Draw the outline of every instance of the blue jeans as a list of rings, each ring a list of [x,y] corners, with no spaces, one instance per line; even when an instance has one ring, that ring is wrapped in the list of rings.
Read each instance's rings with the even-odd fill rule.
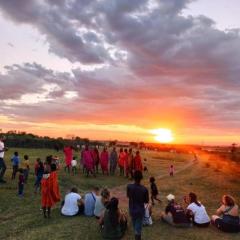
[[[132,222],[134,230],[135,235],[141,235],[143,222],[143,217],[138,217],[140,218],[132,218]]]

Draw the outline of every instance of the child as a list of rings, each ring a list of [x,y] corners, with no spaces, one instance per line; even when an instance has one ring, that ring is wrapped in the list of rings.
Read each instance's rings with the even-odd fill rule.
[[[38,190],[41,186],[41,182],[44,171],[44,166],[40,158],[37,158],[35,166],[35,174],[36,178],[34,186],[35,188],[35,194],[36,194]]]
[[[174,172],[174,166],[172,164],[169,169],[169,173],[171,177],[172,176],[173,178]]]
[[[158,200],[156,201],[161,202],[161,200],[157,198],[158,192],[157,185],[155,183],[155,179],[154,177],[150,177],[151,191],[151,197],[152,205],[154,205],[154,200]]]
[[[16,174],[18,170],[20,161],[19,157],[18,152],[14,152],[14,156],[11,158],[13,171],[12,174],[12,179],[15,179],[16,178]]]
[[[73,160],[71,162],[72,171],[72,175],[75,175],[77,172],[77,164],[76,157],[73,157]]]
[[[29,164],[29,156],[28,155],[24,155],[23,168],[22,166],[23,170],[24,178],[25,183],[27,183],[29,172],[30,169]]]
[[[18,189],[18,195],[21,197],[23,197],[24,184],[24,180],[25,180],[24,178],[24,174],[23,169],[19,169],[19,174]]]
[[[60,160],[58,156],[56,155],[52,158],[52,162],[55,163],[56,167],[56,169],[58,169],[59,171],[60,167]]]
[[[149,226],[153,224],[152,217],[151,218],[152,212],[152,208],[151,204],[147,203],[144,204],[145,211],[143,219],[143,226]]]

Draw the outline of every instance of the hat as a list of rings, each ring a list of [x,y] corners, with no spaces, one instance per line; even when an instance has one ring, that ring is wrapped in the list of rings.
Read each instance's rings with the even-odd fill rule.
[[[172,194],[170,194],[166,197],[168,201],[171,201],[175,199],[175,196]]]

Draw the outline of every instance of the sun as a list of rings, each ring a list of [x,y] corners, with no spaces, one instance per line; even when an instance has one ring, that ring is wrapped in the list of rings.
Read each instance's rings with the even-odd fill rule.
[[[151,132],[154,136],[155,134],[155,139],[157,142],[164,143],[169,143],[173,141],[174,139],[172,132],[170,129],[162,128],[158,129],[151,130]]]

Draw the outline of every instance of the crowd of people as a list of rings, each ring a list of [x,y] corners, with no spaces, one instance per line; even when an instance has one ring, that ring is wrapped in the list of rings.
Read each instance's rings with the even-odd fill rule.
[[[142,226],[151,226],[153,222],[152,214],[154,209],[155,202],[163,204],[159,197],[159,191],[154,177],[150,177],[149,181],[150,191],[150,195],[147,187],[141,184],[144,169],[139,150],[134,154],[132,149],[121,149],[118,153],[115,147],[109,153],[106,147],[99,153],[98,147],[90,148],[87,145],[80,153],[80,160],[79,164],[73,153],[73,149],[70,145],[64,148],[65,162],[65,171],[74,174],[80,169],[87,176],[91,175],[95,177],[99,170],[100,165],[102,175],[115,175],[118,166],[120,176],[124,176],[134,181],[133,183],[127,185],[126,194],[129,201],[129,213],[134,231],[135,239],[141,239],[142,231]],[[118,207],[121,200],[116,196],[112,196],[110,190],[106,188],[100,189],[97,186],[83,196],[79,195],[77,187],[72,187],[65,197],[61,204],[61,215],[68,217],[82,215],[95,218],[98,222],[104,239],[121,239],[126,231],[128,224],[128,218],[126,213]],[[175,195],[169,194],[166,198],[168,202],[164,212],[154,214],[159,216],[162,221],[174,227],[190,228],[194,226],[201,228],[206,228],[212,225],[225,232],[240,232],[239,208],[233,197],[225,194],[222,198],[222,205],[210,219],[205,207],[198,199],[196,194],[192,192],[183,198],[183,203],[178,203],[175,199]],[[44,218],[51,218],[51,208],[57,203],[61,201],[58,180],[58,171],[61,167],[59,158],[56,156],[47,156],[44,162],[39,158],[36,159],[35,166],[35,178],[34,189],[35,193],[41,192],[41,205]],[[30,168],[29,155],[24,155],[20,168],[20,158],[18,152],[15,151],[11,159],[12,165],[12,180],[15,180],[18,173],[18,196],[24,197],[24,186],[27,182]],[[5,183],[3,177],[6,169],[6,165],[4,161],[4,152],[8,149],[4,147],[4,139],[0,138],[0,182]],[[174,176],[174,168],[171,164],[169,171],[170,176]],[[80,163],[81,168],[77,167]]]
[[[119,154],[114,146],[109,153],[107,147],[103,147],[102,151],[100,153],[98,147],[94,147],[90,148],[87,144],[80,153],[80,167],[85,175],[87,176],[91,175],[95,177],[100,171],[99,166],[103,175],[115,175],[118,166],[119,168],[120,176],[124,176],[132,179],[134,171],[143,171],[143,165],[139,150],[138,152],[137,150],[135,155],[131,149],[126,149],[120,148]],[[65,146],[63,152],[64,150],[65,162],[65,170],[70,173],[76,174],[78,164],[74,155],[74,150],[72,146]]]

